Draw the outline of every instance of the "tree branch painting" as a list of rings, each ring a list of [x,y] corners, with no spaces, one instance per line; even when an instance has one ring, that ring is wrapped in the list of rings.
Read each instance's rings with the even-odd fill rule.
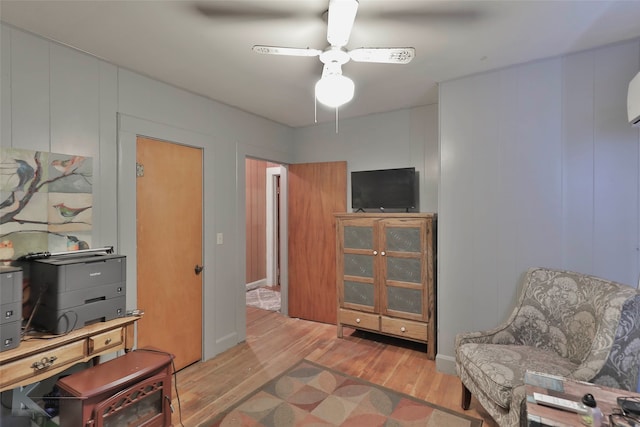
[[[6,264],[26,253],[43,251],[56,252],[89,248],[91,241],[93,199],[92,191],[93,179],[92,157],[60,154],[26,150],[0,148],[0,264]]]

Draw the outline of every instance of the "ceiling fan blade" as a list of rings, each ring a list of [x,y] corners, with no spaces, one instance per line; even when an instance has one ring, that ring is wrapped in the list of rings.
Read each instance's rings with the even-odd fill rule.
[[[305,48],[301,48],[281,47],[275,46],[255,45],[252,49],[254,52],[262,54],[278,55],[295,56],[304,56],[309,57],[318,56],[322,51],[317,49]]]
[[[401,48],[358,48],[351,50],[348,52],[351,59],[356,62],[371,62],[380,63],[403,64],[409,63],[415,56],[415,49],[411,47],[403,47]]]
[[[348,42],[355,18],[358,8],[358,0],[330,0],[328,14],[327,39],[330,45],[338,47],[345,46]]]
[[[200,1],[194,5],[197,12],[204,16],[211,18],[222,18],[226,19],[231,18],[235,19],[254,20],[289,19],[298,18],[295,13],[290,10],[285,10],[272,7],[264,7],[264,4],[256,1],[230,2],[222,2]]]

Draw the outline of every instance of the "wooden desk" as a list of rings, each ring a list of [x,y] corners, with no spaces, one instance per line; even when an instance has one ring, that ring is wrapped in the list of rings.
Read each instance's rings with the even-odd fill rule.
[[[603,415],[602,426],[608,426],[608,417],[617,406],[616,398],[622,396],[633,396],[640,397],[639,393],[622,390],[550,375],[527,372],[525,379],[527,418],[527,426],[569,427],[583,426],[581,415],[537,404],[533,398],[533,393],[536,392],[580,402],[583,396],[588,393],[593,395]]]
[[[17,348],[0,353],[0,392],[26,385],[43,380],[63,371],[77,363],[86,362],[100,355],[121,350],[130,351],[134,345],[134,324],[141,317],[137,316],[130,316],[105,322],[96,323],[73,331],[63,336],[47,339],[38,338],[30,336],[23,340]]]

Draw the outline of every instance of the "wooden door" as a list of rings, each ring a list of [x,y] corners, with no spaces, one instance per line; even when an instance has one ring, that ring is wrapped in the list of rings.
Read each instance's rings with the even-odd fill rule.
[[[296,164],[289,166],[288,177],[288,244],[289,284],[288,288],[289,306],[289,316],[333,324],[337,323],[336,270],[336,235],[334,214],[346,212],[346,162],[328,162],[324,163]]]
[[[140,165],[137,181],[137,293],[138,307],[146,312],[138,324],[138,347],[151,346],[174,354],[176,369],[180,369],[201,359],[202,351],[202,274],[196,274],[196,266],[202,265],[202,153],[200,149],[146,138],[138,137],[136,162]]]

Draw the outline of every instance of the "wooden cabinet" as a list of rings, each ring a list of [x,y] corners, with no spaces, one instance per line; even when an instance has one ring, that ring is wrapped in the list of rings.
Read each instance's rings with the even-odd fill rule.
[[[436,352],[436,271],[436,214],[430,213],[384,214],[356,214],[336,214],[337,251],[338,336],[342,337],[343,325],[426,343],[428,357],[434,360]]]

